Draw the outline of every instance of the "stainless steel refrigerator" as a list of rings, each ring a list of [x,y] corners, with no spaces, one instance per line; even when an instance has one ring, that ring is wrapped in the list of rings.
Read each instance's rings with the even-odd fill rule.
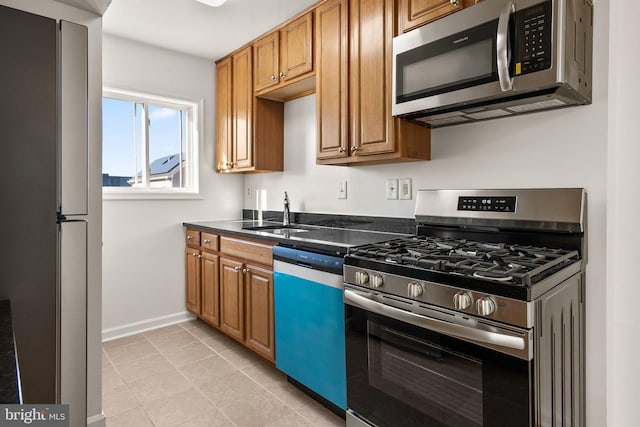
[[[23,399],[24,403],[69,403],[71,425],[86,425],[87,225],[88,160],[87,85],[87,28],[73,23],[59,21],[0,6],[0,194],[0,223],[2,251],[0,258],[0,299],[10,299]]]

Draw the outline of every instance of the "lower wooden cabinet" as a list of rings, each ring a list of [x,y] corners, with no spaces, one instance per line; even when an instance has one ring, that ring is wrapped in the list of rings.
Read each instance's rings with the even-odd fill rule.
[[[201,318],[208,323],[214,326],[219,326],[219,256],[206,252],[202,252],[201,255]]]
[[[220,262],[220,329],[228,335],[243,343],[247,346],[267,359],[275,360],[274,335],[273,294],[273,271],[256,266],[221,257]]]
[[[200,242],[200,233],[187,229],[187,247],[185,251],[186,267],[186,308],[195,314],[202,320],[243,344],[267,360],[275,361],[274,311],[273,302],[274,295],[271,247],[268,243],[242,239],[235,236],[221,236],[219,247],[217,235],[202,233],[202,244],[207,246],[195,247],[194,242]]]
[[[253,265],[247,264],[244,275],[245,287],[246,316],[245,314],[246,333],[245,342],[247,346],[264,357],[270,360],[275,360],[274,311],[274,296],[273,271],[263,269]]]
[[[242,269],[243,263],[221,257],[220,264],[220,329],[228,335],[239,341],[244,341],[244,285]]]
[[[201,313],[201,263],[200,261],[201,257],[200,251],[191,247],[187,247],[185,251],[186,285],[186,308],[190,311],[199,316]]]

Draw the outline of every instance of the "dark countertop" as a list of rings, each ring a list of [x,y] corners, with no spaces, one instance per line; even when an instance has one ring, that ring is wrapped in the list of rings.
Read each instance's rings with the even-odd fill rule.
[[[315,250],[340,255],[345,255],[349,247],[395,239],[404,234],[364,230],[360,230],[303,224],[292,224],[292,226],[306,231],[283,230],[279,235],[270,230],[254,230],[248,229],[263,226],[275,226],[282,225],[282,222],[268,221],[261,222],[246,220],[231,220],[186,222],[182,224],[192,229],[230,234],[250,238],[254,238],[271,241],[284,245],[301,249]]]
[[[0,303],[0,404],[21,404],[19,385],[16,353],[15,352],[15,345],[12,321],[11,309],[9,300],[2,300]]]

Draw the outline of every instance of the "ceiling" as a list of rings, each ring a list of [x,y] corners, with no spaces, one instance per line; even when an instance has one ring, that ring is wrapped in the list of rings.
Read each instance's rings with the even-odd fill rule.
[[[103,17],[103,32],[145,43],[202,57],[216,60],[288,19],[318,1],[316,0],[231,0],[217,8],[209,7],[193,0],[112,0]]]
[[[103,15],[103,14],[110,4],[111,0],[55,0],[61,3],[63,3],[86,10],[90,11],[99,15]]]

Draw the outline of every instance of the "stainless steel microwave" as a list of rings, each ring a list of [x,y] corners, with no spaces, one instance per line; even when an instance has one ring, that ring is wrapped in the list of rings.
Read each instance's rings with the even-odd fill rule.
[[[392,111],[394,115],[432,127],[447,126],[544,110],[591,103],[592,77],[593,0],[486,0],[478,4],[396,37],[393,41]]]

